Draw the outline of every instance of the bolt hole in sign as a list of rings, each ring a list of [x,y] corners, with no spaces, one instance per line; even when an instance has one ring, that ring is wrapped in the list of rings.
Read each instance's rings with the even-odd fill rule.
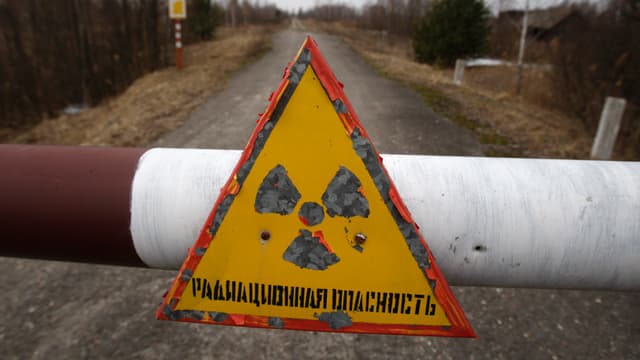
[[[307,37],[262,116],[229,180],[223,188],[195,244],[191,249],[157,313],[159,319],[214,324],[336,332],[475,337],[473,331],[383,165],[381,159],[313,39]]]

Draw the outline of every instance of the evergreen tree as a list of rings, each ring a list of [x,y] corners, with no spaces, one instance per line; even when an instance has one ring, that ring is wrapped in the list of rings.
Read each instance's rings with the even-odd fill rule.
[[[216,4],[211,4],[209,0],[193,0],[189,9],[187,19],[190,31],[196,36],[198,40],[207,40],[212,38],[216,27],[219,25],[224,17],[224,12],[220,6]]]
[[[489,32],[489,11],[482,0],[438,0],[424,17],[421,22],[414,38],[414,50],[418,61],[432,64],[450,66],[454,64],[456,59],[482,54],[486,49]]]

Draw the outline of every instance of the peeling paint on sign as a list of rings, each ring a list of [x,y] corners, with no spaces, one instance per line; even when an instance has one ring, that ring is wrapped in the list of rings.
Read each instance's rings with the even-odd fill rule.
[[[337,311],[335,312],[324,312],[316,316],[318,320],[322,321],[326,323],[333,329],[337,330],[342,328],[347,327],[352,325],[352,320],[350,316],[346,313],[342,311]]]
[[[341,166],[337,173],[329,184],[326,191],[322,196],[323,203],[327,208],[327,213],[332,217],[336,215],[349,218],[354,216],[369,217],[369,203],[361,191],[362,184],[358,178],[349,170],[345,167]]]
[[[329,266],[340,262],[338,256],[330,250],[322,240],[321,236],[321,232],[316,236],[309,231],[302,229],[299,236],[295,238],[286,250],[283,256],[285,260],[295,264],[299,267],[314,270],[326,270]]]
[[[228,317],[228,314],[219,312],[208,312],[208,315],[211,320],[220,323],[226,321]]]
[[[273,328],[283,328],[284,326],[284,322],[281,318],[277,317],[270,317],[268,321],[269,321],[269,326]]]
[[[274,213],[282,215],[286,215],[291,214],[301,197],[299,192],[287,174],[287,172],[282,165],[278,165],[267,174],[260,187],[256,196],[255,205],[255,210],[260,213]]]
[[[301,220],[305,225],[310,226],[314,226],[319,224],[323,221],[324,217],[324,211],[321,205],[314,202],[305,202],[301,207],[298,215]]]

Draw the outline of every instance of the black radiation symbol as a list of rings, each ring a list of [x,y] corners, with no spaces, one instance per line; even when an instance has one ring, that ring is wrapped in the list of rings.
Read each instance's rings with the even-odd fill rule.
[[[321,224],[325,216],[325,211],[331,218],[335,216],[349,218],[356,216],[367,218],[370,210],[368,201],[361,191],[361,183],[357,176],[345,167],[341,166],[321,196],[323,206],[315,202],[303,202],[298,211],[298,217],[304,226],[313,226]],[[255,202],[255,210],[259,213],[265,214],[270,213],[284,215],[291,215],[295,210],[301,198],[300,193],[289,177],[285,168],[281,165],[276,165],[265,177],[258,190]],[[331,249],[328,243],[324,238],[322,231],[312,232],[308,229],[302,228],[283,254],[283,259],[303,268],[314,270],[325,270],[329,266],[339,262],[339,258]],[[271,235],[267,232],[263,232],[262,237],[266,241]],[[360,244],[357,240],[355,248],[361,252]],[[365,236],[358,233],[362,241]]]

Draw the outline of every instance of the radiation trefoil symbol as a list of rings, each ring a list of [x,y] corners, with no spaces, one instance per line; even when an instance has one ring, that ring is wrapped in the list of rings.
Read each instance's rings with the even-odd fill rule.
[[[361,183],[355,174],[345,167],[341,165],[335,175],[329,183],[321,197],[321,201],[324,206],[316,202],[305,202],[299,207],[298,216],[303,226],[313,226],[320,225],[325,217],[325,211],[331,217],[339,217],[350,218],[357,216],[368,218],[370,210],[368,202],[363,192]],[[255,201],[255,210],[262,214],[270,214],[290,215],[294,213],[301,199],[301,195],[283,165],[276,165],[265,177],[258,190]],[[301,228],[297,237],[294,238],[283,254],[283,259],[305,269],[316,270],[324,270],[340,261],[339,257],[333,250],[321,230],[313,232],[306,228]],[[357,233],[351,243],[353,248],[362,252],[362,246],[367,237],[363,234]],[[260,238],[264,241],[269,241],[271,234],[267,231],[263,231]]]

